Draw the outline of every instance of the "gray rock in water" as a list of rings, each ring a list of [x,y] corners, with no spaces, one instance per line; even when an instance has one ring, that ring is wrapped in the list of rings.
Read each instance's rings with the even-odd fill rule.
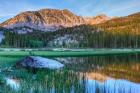
[[[17,66],[27,67],[34,68],[42,68],[55,69],[59,69],[65,66],[61,63],[55,60],[50,59],[37,56],[30,56],[25,58],[24,59],[17,63]]]

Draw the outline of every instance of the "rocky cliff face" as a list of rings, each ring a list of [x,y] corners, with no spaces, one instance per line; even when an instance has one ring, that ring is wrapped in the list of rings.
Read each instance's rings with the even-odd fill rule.
[[[15,17],[8,20],[1,24],[0,25],[2,27],[3,27],[16,30],[17,31],[20,33],[32,32],[32,29],[46,31],[53,31],[64,28],[69,27],[75,26],[83,24],[97,24],[103,22],[110,19],[108,18],[110,17],[104,16],[106,15],[101,15],[96,17],[90,18],[84,18],[80,16],[78,16],[74,14],[68,10],[64,9],[66,10],[49,9],[41,9],[43,10],[35,11],[30,11],[24,12],[16,16]]]
[[[24,12],[18,15],[13,18],[8,20],[0,25],[0,26],[8,28],[13,28],[11,29],[18,27],[28,27],[39,30],[44,30],[42,31],[46,30],[51,31],[59,29],[65,27],[69,27],[82,24],[84,23],[84,19],[82,17],[75,15],[71,12],[67,10],[63,10],[49,9],[41,9],[43,10],[35,11],[30,11]]]

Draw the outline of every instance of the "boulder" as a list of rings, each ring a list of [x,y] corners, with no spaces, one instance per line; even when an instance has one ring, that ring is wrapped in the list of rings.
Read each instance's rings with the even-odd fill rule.
[[[19,66],[31,68],[40,68],[55,69],[59,69],[65,66],[61,63],[55,60],[50,59],[37,56],[29,56],[25,58],[20,61],[15,65],[18,66]]]

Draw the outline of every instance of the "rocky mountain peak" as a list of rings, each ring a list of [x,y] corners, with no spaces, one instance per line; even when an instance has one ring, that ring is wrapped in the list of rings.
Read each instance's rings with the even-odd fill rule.
[[[99,14],[101,15],[98,15],[94,17],[86,17],[85,19],[87,24],[97,24],[102,23],[111,19],[113,18],[106,16],[108,15],[103,14]]]
[[[105,14],[100,14],[95,17],[101,17],[101,18],[105,17],[109,17]]]
[[[21,13],[13,18],[10,19],[1,24],[0,25],[1,26],[3,27],[12,29],[18,27],[29,27],[34,29],[46,31],[46,30],[48,31],[52,31],[57,30],[63,27],[70,27],[82,24],[84,23],[84,19],[81,17],[74,14],[68,10],[66,9],[62,10],[52,9],[42,9],[38,11],[29,11]]]
[[[29,11],[23,12],[12,18],[6,21],[1,24],[0,25],[2,27],[10,29],[15,29],[16,27],[16,31],[18,27],[18,31],[17,32],[25,33],[27,32],[31,32],[31,29],[34,29],[44,31],[56,31],[56,30],[68,27],[71,27],[83,24],[98,24],[105,21],[110,19],[110,18],[103,14],[98,16],[89,18],[90,17],[86,18],[79,16],[76,15],[70,11],[66,9],[62,10],[54,9],[40,9],[42,10],[34,11]]]

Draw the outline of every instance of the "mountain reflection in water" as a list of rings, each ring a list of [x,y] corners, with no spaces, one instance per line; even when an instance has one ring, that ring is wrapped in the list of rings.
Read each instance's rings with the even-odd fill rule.
[[[138,84],[125,80],[118,80],[110,79],[112,80],[108,80],[102,83],[98,81],[94,80],[87,80],[86,83],[86,93],[140,93],[140,84]]]
[[[99,76],[98,78],[96,77],[96,81],[95,79],[92,79],[95,78],[95,77],[91,78],[89,79],[88,77],[91,77],[89,76],[86,78],[88,79],[81,80],[82,83],[79,82],[79,84],[84,84],[85,88],[84,86],[82,90],[84,90],[80,93],[140,93],[140,84],[134,83],[127,80],[120,79],[116,80],[116,79],[109,78],[98,73],[96,73],[96,75]],[[22,84],[22,82],[18,83],[20,82],[15,82],[16,81],[17,80],[11,79],[7,79],[7,82],[10,86],[12,88],[16,91],[17,91],[22,88],[20,86],[19,84]],[[68,93],[77,93],[76,90],[76,86],[75,88],[72,84],[71,89]],[[50,87],[49,93],[57,93],[57,88],[53,87],[51,89]],[[31,92],[29,93],[34,93],[35,89],[34,91],[34,85],[32,85],[32,86],[29,91]],[[41,87],[43,85],[38,85],[38,89],[39,87],[44,89],[41,89],[45,91],[47,88],[47,86]],[[67,91],[65,90],[62,91],[65,93],[67,93]],[[87,74],[89,75],[93,75],[93,72],[92,74]],[[14,84],[12,83],[10,82],[14,82],[15,83]],[[16,84],[16,88],[14,87]],[[95,76],[95,72],[94,74]],[[101,79],[102,77],[102,81]],[[18,84],[18,88],[17,86]]]
[[[138,54],[136,55],[117,55],[107,56],[109,55],[103,56],[82,57],[69,57],[51,58],[56,60],[65,64],[65,67],[61,70],[50,70],[42,69],[38,70],[36,74],[33,73],[24,68],[14,68],[12,65],[16,63],[15,59],[18,60],[21,58],[5,57],[1,57],[0,61],[1,69],[2,69],[0,75],[3,76],[7,77],[11,77],[11,80],[10,78],[6,79],[6,81],[7,85],[0,85],[0,92],[2,89],[2,93],[140,93],[140,55]],[[8,66],[12,69],[10,71],[5,70]],[[13,92],[11,91],[16,90]]]

